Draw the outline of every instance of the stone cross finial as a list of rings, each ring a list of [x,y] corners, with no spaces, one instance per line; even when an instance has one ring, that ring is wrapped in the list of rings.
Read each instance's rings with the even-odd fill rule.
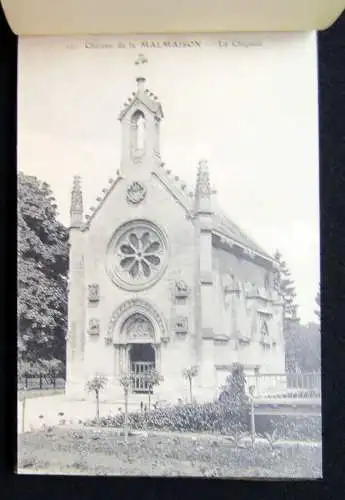
[[[137,65],[148,63],[148,60],[144,54],[139,54],[136,59],[134,64]]]
[[[139,54],[136,59],[134,64],[138,66],[141,65],[148,63],[148,60],[144,54]],[[136,78],[138,91],[143,91],[144,89],[144,85],[146,80],[145,77],[141,76],[139,76]]]
[[[80,176],[74,176],[73,180],[73,184],[71,196],[71,206],[70,210],[71,222],[71,227],[79,227],[82,225],[83,213],[83,199],[81,187],[81,180]]]

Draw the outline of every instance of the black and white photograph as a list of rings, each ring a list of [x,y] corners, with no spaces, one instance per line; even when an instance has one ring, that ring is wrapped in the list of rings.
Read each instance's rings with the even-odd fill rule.
[[[294,33],[66,38],[20,37],[18,56],[18,467],[19,474],[36,474],[289,479],[322,478],[318,106],[316,33]]]

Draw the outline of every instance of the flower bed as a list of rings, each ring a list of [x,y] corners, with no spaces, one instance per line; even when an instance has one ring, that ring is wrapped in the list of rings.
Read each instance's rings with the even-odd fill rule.
[[[171,431],[204,432],[214,432],[227,433],[241,425],[246,429],[248,422],[248,414],[246,408],[235,408],[220,402],[198,404],[192,405],[190,404],[158,409],[153,410],[149,412],[137,412],[128,414],[128,422],[131,429],[138,430],[146,428],[149,429]],[[124,414],[118,414],[120,415],[103,417],[98,421],[95,419],[86,423],[86,425],[99,425],[105,427],[120,427],[124,425]]]

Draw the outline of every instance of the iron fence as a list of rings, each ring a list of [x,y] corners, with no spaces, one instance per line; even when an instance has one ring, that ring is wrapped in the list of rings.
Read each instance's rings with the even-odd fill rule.
[[[321,398],[321,372],[303,373],[295,372],[297,373],[271,374],[265,374],[247,375],[246,378],[247,391],[251,387],[256,397],[264,397],[268,399],[282,398],[293,399],[317,399]]]
[[[65,389],[65,379],[63,375],[59,374],[42,374],[24,374],[19,376],[17,385],[19,390],[34,390],[57,389]]]

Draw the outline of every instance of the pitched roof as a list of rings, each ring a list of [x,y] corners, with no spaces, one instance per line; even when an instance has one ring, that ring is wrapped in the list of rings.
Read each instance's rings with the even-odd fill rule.
[[[271,261],[273,260],[273,257],[271,256],[263,249],[222,211],[218,209],[216,209],[212,217],[212,230],[219,235],[229,239],[248,250],[258,254],[262,257]],[[164,168],[164,164],[162,164],[162,168],[157,172],[158,176],[169,188],[172,193],[179,198],[179,200],[187,209],[192,215],[195,205],[195,196],[194,191],[187,187],[186,183],[182,182],[178,177],[173,175],[170,169]]]
[[[218,233],[218,232],[234,241],[238,243],[247,249],[259,254],[261,256],[270,260],[273,260],[273,257],[271,256],[264,250],[250,237],[237,225],[225,214],[221,211],[216,211],[213,216],[213,230]]]

